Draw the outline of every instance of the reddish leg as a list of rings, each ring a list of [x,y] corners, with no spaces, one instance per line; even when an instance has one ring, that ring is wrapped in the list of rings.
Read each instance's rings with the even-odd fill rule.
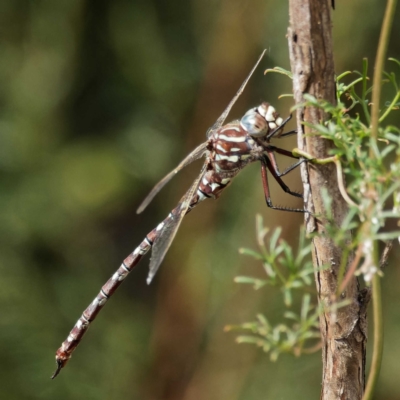
[[[302,195],[296,192],[292,192],[289,188],[277,174],[270,160],[266,157],[261,160],[261,172],[264,190],[265,198],[268,207],[273,209],[286,211],[297,212],[301,212],[303,213],[308,211],[301,209],[297,209],[285,207],[278,206],[274,206],[271,200],[269,187],[267,173],[266,169],[268,169],[281,187],[285,192],[294,196],[298,197],[302,197]]]

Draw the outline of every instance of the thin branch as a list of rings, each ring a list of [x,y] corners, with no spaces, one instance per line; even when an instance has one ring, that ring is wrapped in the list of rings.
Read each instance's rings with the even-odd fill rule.
[[[373,78],[372,103],[371,110],[371,137],[376,140],[378,135],[379,107],[381,92],[381,80],[390,34],[395,12],[397,0],[388,0],[383,23],[379,42],[375,66]],[[374,156],[371,149],[370,156]]]
[[[378,134],[379,112],[379,107],[381,91],[381,80],[389,37],[396,7],[397,0],[388,0],[383,23],[378,48],[373,80],[371,119],[371,140],[377,140]],[[363,398],[363,400],[368,400],[372,399],[379,373],[382,359],[383,347],[383,328],[382,305],[380,282],[380,276],[376,273],[373,277],[373,297],[374,333],[373,352],[370,372]],[[377,248],[378,244],[374,240],[373,247],[373,262],[376,266],[378,263]],[[371,158],[375,156],[371,145],[370,154]],[[370,187],[373,191],[373,183],[370,183]]]
[[[378,274],[374,274],[373,278],[372,287],[373,310],[374,320],[374,334],[373,353],[370,372],[368,378],[367,385],[364,394],[363,400],[368,400],[372,399],[379,373],[382,359],[383,347],[383,328],[382,305],[381,293],[380,278]]]
[[[312,166],[310,162],[307,168],[302,168],[301,173],[304,189],[305,206],[313,213],[306,215],[307,232],[313,235],[313,262],[315,269],[315,279],[320,303],[325,307],[320,319],[322,347],[323,375],[321,390],[321,400],[332,400],[341,398],[361,400],[364,388],[365,354],[366,339],[364,326],[359,321],[366,316],[357,300],[361,295],[354,275],[348,284],[344,300],[349,301],[345,307],[333,307],[336,300],[337,281],[344,256],[346,270],[353,256],[350,250],[345,258],[343,246],[339,246],[327,234],[326,218],[318,218],[314,216],[332,215],[332,226],[341,227],[348,214],[348,204],[345,199],[353,206],[353,202],[344,190],[343,175],[337,176],[338,166],[331,165],[335,158],[327,159],[334,143],[321,137],[306,134],[314,132],[311,128],[330,117],[320,108],[313,105],[304,105],[304,95],[308,94],[319,100],[324,100],[331,104],[336,105],[336,88],[335,84],[330,11],[330,2],[318,0],[289,0],[290,20],[288,34],[291,68],[293,75],[293,89],[296,108],[298,139],[298,148],[303,149],[315,159],[326,159],[327,165]],[[328,211],[324,192],[330,196],[331,202]],[[346,345],[337,345],[344,340]]]

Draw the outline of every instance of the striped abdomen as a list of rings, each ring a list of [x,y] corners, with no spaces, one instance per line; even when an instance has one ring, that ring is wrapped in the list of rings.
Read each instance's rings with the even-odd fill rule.
[[[80,342],[90,324],[95,318],[107,301],[113,294],[127,276],[140,261],[145,254],[150,250],[154,242],[158,238],[159,234],[165,223],[169,221],[173,213],[178,210],[179,206],[170,213],[168,217],[149,233],[141,243],[123,262],[116,272],[112,276],[103,286],[98,294],[91,303],[85,310],[66,339],[56,353],[57,370],[51,378],[55,378],[71,357],[73,352]]]

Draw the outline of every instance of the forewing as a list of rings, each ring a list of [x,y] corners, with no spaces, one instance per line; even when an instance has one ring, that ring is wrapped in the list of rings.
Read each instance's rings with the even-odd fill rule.
[[[165,223],[152,247],[152,255],[150,261],[149,272],[147,280],[147,284],[150,284],[166,254],[170,246],[189,207],[191,200],[195,194],[206,167],[205,163],[198,178],[193,183],[181,200],[179,209],[173,219],[169,219],[167,223]]]
[[[160,181],[156,184],[149,194],[146,197],[140,205],[137,210],[138,214],[142,212],[149,204],[162,188],[182,169],[194,161],[200,158],[207,152],[207,148],[208,142],[205,142],[200,145],[194,150],[173,170],[168,174]]]
[[[218,129],[222,126],[231,109],[239,97],[242,93],[247,84],[255,70],[258,66],[266,51],[267,50],[264,50],[253,68],[245,80],[242,84],[238,91],[226,108],[224,111],[211,128],[210,127],[207,133],[207,137],[210,137],[213,132]]]

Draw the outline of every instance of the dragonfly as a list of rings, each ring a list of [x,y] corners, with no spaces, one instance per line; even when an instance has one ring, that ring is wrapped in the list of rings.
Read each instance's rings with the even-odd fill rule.
[[[224,125],[225,120],[265,54],[265,49],[242,85],[221,115],[207,132],[207,140],[196,148],[173,170],[162,179],[151,191],[138,208],[137,213],[141,213],[166,184],[182,169],[196,160],[206,157],[200,173],[178,204],[160,224],[147,235],[139,245],[121,264],[80,317],[66,339],[56,353],[57,368],[51,378],[54,379],[69,360],[90,325],[103,307],[132,270],[151,248],[152,252],[147,280],[148,285],[152,281],[174,239],[184,217],[201,202],[207,199],[217,199],[238,173],[249,164],[258,161],[261,165],[261,174],[267,206],[273,209],[304,213],[305,209],[290,208],[272,205],[267,174],[267,170],[285,192],[293,196],[302,198],[301,194],[291,190],[281,178],[306,160],[293,156],[291,152],[275,146],[270,143],[271,138],[281,138],[295,133],[296,131],[283,132],[285,126],[292,116],[283,120],[271,104],[264,102],[246,112],[242,118]],[[281,173],[278,168],[275,153],[298,160]]]

